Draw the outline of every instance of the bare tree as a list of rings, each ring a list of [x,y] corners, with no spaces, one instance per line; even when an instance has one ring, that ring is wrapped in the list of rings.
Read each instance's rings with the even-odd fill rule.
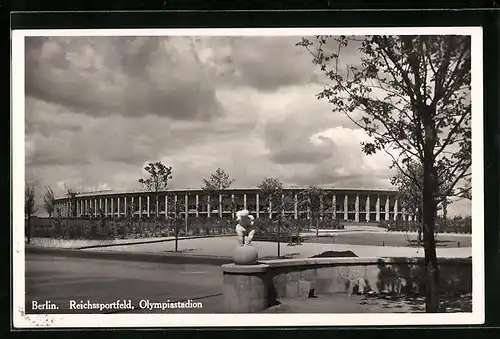
[[[184,199],[175,200],[171,196],[167,196],[166,217],[168,221],[169,219],[171,223],[174,227],[175,245],[175,252],[179,251],[178,250],[178,244],[180,229],[179,224],[183,218],[187,220],[185,213],[186,213],[186,208]],[[173,217],[170,216],[173,215]]]
[[[67,218],[74,217],[75,217],[77,213],[76,204],[76,197],[80,193],[75,190],[71,188],[68,188],[67,191],[67,195],[69,204],[69,208],[67,212]]]

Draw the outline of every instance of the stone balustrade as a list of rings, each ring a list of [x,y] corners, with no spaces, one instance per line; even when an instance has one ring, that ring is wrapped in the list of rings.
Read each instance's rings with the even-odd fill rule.
[[[224,281],[223,291],[226,311],[231,312],[249,313],[260,312],[273,305],[283,298],[307,298],[316,295],[335,293],[394,293],[398,294],[415,293],[420,294],[424,292],[425,272],[423,258],[305,258],[262,261],[255,265],[242,265],[228,264],[222,266]],[[472,289],[472,258],[440,258],[438,262],[440,273],[440,285],[443,291],[450,293],[470,293]]]

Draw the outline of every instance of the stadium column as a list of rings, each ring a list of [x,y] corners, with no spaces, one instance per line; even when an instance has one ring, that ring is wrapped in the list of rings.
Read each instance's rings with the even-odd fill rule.
[[[148,219],[151,215],[151,196],[148,195],[147,200],[148,210],[148,214],[147,212]]]
[[[138,203],[139,211],[138,209],[139,214],[139,218],[143,217],[142,216],[142,197],[140,196],[138,196]]]
[[[83,214],[86,215],[88,210],[88,200],[86,199],[85,198],[83,207],[84,209]]]
[[[132,195],[131,200],[131,208],[132,208],[131,212],[132,218],[135,217],[135,207],[134,202],[134,198]]]
[[[259,218],[260,216],[260,202],[259,195],[260,194],[256,193],[255,202],[256,200],[256,218]]]
[[[185,229],[186,234],[187,236],[188,226],[187,222],[188,216],[189,207],[188,204],[188,192],[187,194],[186,192],[184,201],[185,207],[185,222],[186,220]]]
[[[324,216],[323,211],[324,209],[323,198],[324,197],[320,196],[320,219],[323,220]]]
[[[243,194],[243,203],[244,209],[247,209],[247,194]]]
[[[95,198],[94,201],[94,216],[96,217],[98,216],[97,203],[97,198]]]
[[[359,193],[356,194],[355,203],[355,222],[359,222]]]
[[[388,196],[386,197],[385,212],[385,220],[388,221],[389,221],[390,217],[390,197]]]
[[[207,217],[209,217],[210,219],[211,215],[211,208],[210,197],[211,199],[210,195],[207,195]]]
[[[177,209],[178,211],[177,204],[178,198],[177,194],[174,194],[174,217],[177,218]]]
[[[294,219],[298,219],[298,196],[295,192],[294,197]]]
[[[113,219],[114,216],[114,198],[112,197],[110,197],[110,207],[111,209],[110,214]]]
[[[348,221],[348,196],[346,193],[344,203],[344,220]]]
[[[108,215],[108,199],[106,196],[104,199],[105,213],[104,213],[107,218]]]
[[[370,222],[370,206],[370,196],[371,195],[367,194],[365,205],[365,210],[366,218],[365,218],[367,222]]]
[[[332,207],[333,219],[334,219],[338,218],[336,216],[336,194],[333,194],[332,201]]]
[[[234,194],[231,194],[231,211],[232,215],[231,213],[233,220],[235,217],[234,211],[235,209],[234,202],[235,198],[234,200]]]
[[[169,218],[168,217],[168,194],[166,194],[164,199],[165,201],[165,212],[164,210],[165,214],[163,215],[165,215],[165,219]]]
[[[101,212],[103,203],[102,205],[102,198],[99,198],[99,211],[97,211],[97,206],[96,208],[96,212],[102,213]]]
[[[397,220],[398,208],[398,198],[395,199],[394,210],[394,220]]]
[[[199,216],[199,194],[196,194],[195,198],[196,208],[196,218],[200,217]]]
[[[124,200],[124,215],[126,218],[127,214],[127,198],[125,195]]]
[[[158,217],[159,215],[159,203],[158,194],[156,191],[155,196],[155,217]]]
[[[218,205],[219,218],[223,219],[222,218],[223,213],[222,209],[223,211],[222,200],[222,194],[219,194],[219,207]]]
[[[269,200],[268,207],[269,218],[272,219],[272,206],[273,208],[271,200]]]
[[[284,194],[282,194],[281,197],[281,208],[282,206],[281,210],[282,208],[281,214],[283,218],[285,215],[285,205],[283,201],[284,201]]]
[[[376,206],[376,221],[379,222],[380,222],[380,195],[377,195]]]
[[[120,197],[117,197],[117,213],[118,219],[121,215],[120,206]]]

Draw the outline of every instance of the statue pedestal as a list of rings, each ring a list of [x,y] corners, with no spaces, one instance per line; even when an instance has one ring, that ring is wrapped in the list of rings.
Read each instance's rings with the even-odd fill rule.
[[[241,246],[237,246],[234,251],[233,254],[233,260],[235,264],[240,265],[253,265],[257,263],[258,257],[258,253],[257,251],[253,246],[249,245],[245,245]]]
[[[269,290],[270,278],[268,274],[269,265],[264,264],[248,265],[227,264],[222,266],[224,283],[223,287],[224,301],[224,308],[226,313],[257,313],[269,308]]]

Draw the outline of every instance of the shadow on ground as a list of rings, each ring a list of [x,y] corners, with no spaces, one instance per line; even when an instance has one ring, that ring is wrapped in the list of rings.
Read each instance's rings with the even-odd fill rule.
[[[381,294],[369,296],[367,295],[354,297],[360,305],[368,305],[377,306],[387,310],[398,310],[415,313],[421,312],[425,312],[425,297],[418,295],[386,295]],[[451,313],[472,312],[472,298],[471,294],[463,294],[459,295],[441,295],[439,313]]]

